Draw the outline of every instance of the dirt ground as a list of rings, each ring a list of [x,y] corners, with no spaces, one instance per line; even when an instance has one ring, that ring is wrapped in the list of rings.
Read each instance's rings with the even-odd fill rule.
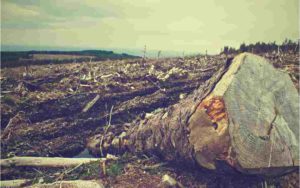
[[[106,134],[117,135],[127,130],[133,120],[142,119],[147,116],[151,116],[151,112],[156,111],[175,103],[187,95],[210,77],[219,66],[223,66],[228,58],[224,55],[216,56],[198,56],[182,58],[120,60],[86,63],[78,63],[54,65],[43,65],[26,67],[6,68],[1,69],[1,158],[16,156],[55,156],[74,157],[86,148],[87,141],[95,135],[104,133],[108,124],[111,124]],[[188,167],[183,164],[165,164],[155,156],[121,154],[111,152],[120,158],[107,166],[106,173],[99,163],[80,167],[67,175],[61,175],[66,169],[54,169],[50,171],[45,169],[1,169],[1,179],[30,178],[36,181],[50,181],[65,179],[101,179],[106,187],[167,187],[162,182],[163,175],[169,175],[185,187],[264,187],[268,186],[283,187],[299,187],[299,176],[298,172],[281,177],[273,178],[244,176],[240,174],[217,174],[213,172],[193,167]],[[280,56],[273,54],[261,54],[270,60],[276,68],[289,73],[299,91],[299,54],[284,54]]]

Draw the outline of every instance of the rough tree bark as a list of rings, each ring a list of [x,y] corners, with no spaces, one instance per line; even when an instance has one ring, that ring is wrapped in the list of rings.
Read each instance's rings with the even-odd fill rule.
[[[158,154],[169,160],[199,165],[206,168],[219,170],[232,169],[248,174],[278,175],[293,170],[299,166],[299,110],[298,93],[291,80],[287,74],[277,70],[263,58],[249,53],[243,53],[234,58],[231,63],[223,67],[207,81],[186,98],[146,119],[134,123],[132,127],[127,133],[127,137],[122,141],[122,145],[135,152],[149,152]]]

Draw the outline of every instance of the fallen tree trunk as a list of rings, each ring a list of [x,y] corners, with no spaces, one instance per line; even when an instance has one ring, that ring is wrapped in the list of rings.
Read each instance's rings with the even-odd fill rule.
[[[52,168],[61,167],[71,167],[96,161],[102,161],[106,159],[92,158],[72,158],[52,157],[11,157],[13,158],[4,159],[0,159],[0,166],[3,167],[54,167]]]
[[[299,165],[299,118],[298,93],[288,75],[276,69],[264,59],[258,56],[247,53],[236,56],[230,65],[223,67],[210,79],[185,99],[174,105],[157,113],[149,118],[134,123],[132,128],[127,133],[127,137],[116,145],[126,147],[135,152],[146,152],[155,153],[162,156],[168,160],[173,160],[193,164],[197,164],[208,169],[223,170],[232,170],[232,168],[244,173],[251,174],[278,175],[296,169]]]

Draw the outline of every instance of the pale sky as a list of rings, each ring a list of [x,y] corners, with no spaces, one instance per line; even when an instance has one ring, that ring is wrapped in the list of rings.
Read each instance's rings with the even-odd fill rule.
[[[142,49],[146,44],[148,49],[157,50],[166,50],[203,52],[207,49],[209,53],[217,53],[225,45],[238,47],[241,42],[275,41],[280,43],[286,38],[297,40],[299,36],[299,0],[1,0],[1,45],[10,45],[68,47],[93,48],[123,48]]]

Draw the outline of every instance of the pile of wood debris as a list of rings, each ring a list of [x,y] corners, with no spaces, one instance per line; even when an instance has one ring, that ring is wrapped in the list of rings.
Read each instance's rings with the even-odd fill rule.
[[[1,138],[1,159],[15,156],[64,157],[72,157],[84,150],[92,140],[102,140],[100,135],[111,136],[112,140],[116,135],[120,135],[129,129],[132,121],[147,118],[161,109],[176,103],[198,87],[207,80],[222,66],[226,65],[228,57],[224,56],[198,56],[196,57],[141,60],[123,60],[86,63],[78,63],[59,65],[49,65],[11,68],[1,69],[1,127],[2,131]],[[266,181],[259,177],[250,177],[251,181],[246,177],[240,181],[206,172],[184,171],[186,174],[171,166],[167,170],[160,168],[153,174],[144,178],[160,183],[162,173],[167,173],[186,186],[192,187],[197,184],[217,186],[221,184],[232,184],[241,185],[246,182],[253,184],[262,183]],[[297,89],[299,90],[299,54],[288,54],[278,55],[261,54],[272,62],[275,67],[289,73]],[[129,167],[120,174],[113,180],[107,180],[109,184],[126,184],[125,180],[134,174],[143,174],[146,170],[141,170],[142,166],[148,163],[144,161],[143,165],[137,165],[146,157],[138,157],[128,163]],[[13,172],[0,174],[3,178],[20,177],[20,174],[14,175],[8,175]],[[151,166],[159,162],[151,158],[148,160]],[[193,178],[192,183],[188,183],[190,177],[198,173],[197,177]],[[100,147],[98,151],[91,151],[98,156],[100,152]],[[104,151],[114,154],[115,151]],[[215,182],[207,179],[214,178]],[[106,152],[101,154],[106,157]],[[177,186],[182,186],[180,182]]]

